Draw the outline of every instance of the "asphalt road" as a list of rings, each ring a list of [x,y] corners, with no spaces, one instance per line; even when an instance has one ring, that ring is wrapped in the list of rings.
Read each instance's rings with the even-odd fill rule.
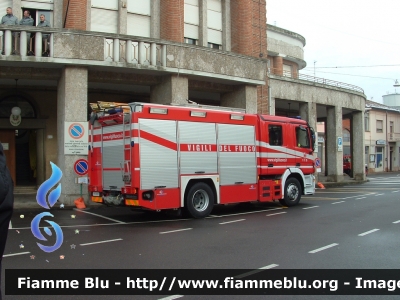
[[[304,196],[298,206],[284,209],[279,203],[222,206],[215,208],[210,217],[198,220],[188,219],[162,213],[148,213],[132,211],[128,208],[113,208],[103,207],[85,211],[53,209],[54,221],[62,227],[64,238],[62,247],[53,253],[46,253],[40,250],[30,228],[32,219],[41,211],[16,211],[13,216],[3,262],[3,269],[245,269],[257,270],[264,267],[278,269],[400,269],[399,257],[400,239],[400,173],[388,173],[369,176],[370,183],[318,190],[314,196]],[[189,296],[165,295],[156,296],[6,296],[6,299],[204,299],[260,299],[266,296]],[[380,296],[269,296],[269,299],[376,299]],[[395,299],[394,296],[381,296],[380,299]],[[4,270],[2,288],[4,292]],[[55,243],[49,239],[49,244]]]

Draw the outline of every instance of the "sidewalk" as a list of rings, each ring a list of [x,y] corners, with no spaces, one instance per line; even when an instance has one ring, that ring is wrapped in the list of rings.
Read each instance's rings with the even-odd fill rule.
[[[364,183],[369,181],[367,176],[365,181],[357,181],[346,174],[343,175],[343,181],[339,182],[336,182],[328,181],[326,176],[319,174],[318,175],[316,178],[316,184],[319,182],[323,184],[326,187],[333,187],[349,185],[356,184]],[[316,187],[317,188],[318,188],[317,184]]]

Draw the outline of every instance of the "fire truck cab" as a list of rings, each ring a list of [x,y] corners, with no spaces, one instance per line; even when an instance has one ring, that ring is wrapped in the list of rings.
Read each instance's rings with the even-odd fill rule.
[[[315,132],[304,120],[266,115],[249,114],[235,109],[194,105],[181,106],[175,105],[162,105],[147,103],[132,103],[120,105],[102,105],[94,106],[90,122],[91,129],[88,158],[89,162],[89,189],[91,200],[108,205],[122,205],[151,210],[186,209],[193,218],[202,218],[208,216],[215,205],[222,204],[257,201],[263,202],[279,200],[282,205],[289,206],[297,205],[302,195],[315,193],[315,189],[313,148],[315,143]]]

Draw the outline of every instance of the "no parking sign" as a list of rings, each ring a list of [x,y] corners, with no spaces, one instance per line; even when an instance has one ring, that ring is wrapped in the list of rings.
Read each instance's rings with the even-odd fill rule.
[[[74,166],[74,170],[77,175],[81,175],[82,176],[87,174],[88,172],[88,161],[84,159],[79,159],[75,162]]]
[[[321,172],[321,162],[320,158],[316,157],[318,158],[315,158],[315,165],[318,173]]]
[[[65,122],[64,139],[64,154],[69,155],[87,155],[88,151],[88,122]]]

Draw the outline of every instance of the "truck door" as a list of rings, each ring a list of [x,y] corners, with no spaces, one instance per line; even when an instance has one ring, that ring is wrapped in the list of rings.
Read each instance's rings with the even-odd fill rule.
[[[288,155],[285,146],[286,144],[285,129],[282,123],[268,123],[268,143],[266,153],[263,153],[262,156],[266,156],[266,164],[267,168],[266,170],[266,174],[271,175],[277,174],[282,174],[282,170],[287,168],[288,160]]]
[[[314,161],[312,156],[313,148],[312,142],[310,139],[310,135],[309,128],[303,125],[294,125],[295,141],[295,145],[294,150],[295,148],[296,163],[295,161],[296,166],[302,170],[304,174],[308,174],[313,173],[313,167]]]

